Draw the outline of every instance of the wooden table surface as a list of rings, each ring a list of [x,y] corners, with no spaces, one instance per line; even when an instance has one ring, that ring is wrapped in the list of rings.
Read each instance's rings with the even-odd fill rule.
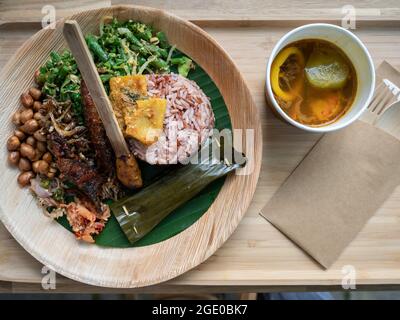
[[[81,284],[57,275],[57,292],[207,292],[301,290],[316,290],[341,288],[343,266],[352,265],[356,270],[356,285],[367,287],[391,288],[400,285],[400,187],[396,190],[346,250],[332,268],[324,270],[301,250],[259,215],[259,211],[317,140],[319,135],[305,133],[282,122],[274,117],[266,105],[264,97],[264,82],[267,57],[273,46],[280,37],[293,27],[311,21],[327,21],[338,22],[342,16],[341,7],[350,2],[339,0],[327,2],[320,0],[307,1],[297,0],[293,1],[283,0],[276,6],[276,1],[268,0],[234,1],[190,0],[160,1],[152,0],[134,2],[165,9],[198,24],[214,37],[232,57],[247,81],[259,111],[263,126],[264,149],[262,171],[254,199],[246,215],[230,239],[207,261],[184,275],[160,285],[132,290],[118,290],[94,287]],[[355,32],[368,47],[376,65],[385,60],[400,67],[400,5],[397,0],[378,1],[374,0],[355,1],[358,23]],[[40,284],[43,276],[41,265],[22,249],[4,228],[0,225],[0,292],[39,292],[43,290]],[[38,0],[18,1],[4,0],[0,2],[0,69],[22,43],[40,28],[41,9],[46,2]],[[57,18],[82,10],[110,5],[110,1],[56,1],[49,2],[56,7]],[[125,2],[112,0],[113,4]]]

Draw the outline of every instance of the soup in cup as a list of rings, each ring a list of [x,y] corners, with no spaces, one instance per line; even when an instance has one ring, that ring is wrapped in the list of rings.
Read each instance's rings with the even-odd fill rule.
[[[359,39],[351,32],[341,27],[329,24],[309,24],[293,30],[281,38],[272,51],[267,65],[266,88],[267,99],[271,107],[285,120],[298,128],[313,132],[327,132],[340,129],[355,121],[364,111],[372,98],[375,84],[375,72],[373,63],[369,52]]]

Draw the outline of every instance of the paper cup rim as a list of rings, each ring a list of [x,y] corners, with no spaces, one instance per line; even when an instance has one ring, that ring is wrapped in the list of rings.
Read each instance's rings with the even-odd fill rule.
[[[371,100],[374,92],[375,84],[375,70],[372,58],[367,48],[357,36],[345,28],[336,25],[325,23],[314,23],[308,24],[296,28],[290,31],[281,37],[272,50],[268,60],[266,72],[266,78],[265,82],[267,94],[271,104],[281,117],[294,126],[309,132],[322,133],[335,131],[343,128],[349,125],[359,118],[364,111],[365,111]],[[274,97],[270,81],[270,76],[271,66],[274,59],[273,59],[281,48],[282,43],[292,36],[294,34],[301,30],[316,27],[328,27],[344,33],[350,37],[354,41],[358,44],[364,53],[367,59],[371,78],[370,90],[364,106],[348,120],[338,125],[334,122],[323,126],[316,127],[308,126],[294,120],[285,113],[279,105]]]

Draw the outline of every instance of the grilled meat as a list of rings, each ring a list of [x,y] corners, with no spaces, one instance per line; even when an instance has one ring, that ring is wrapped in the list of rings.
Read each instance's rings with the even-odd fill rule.
[[[84,107],[84,114],[86,131],[83,136],[75,137],[65,137],[55,129],[48,137],[48,145],[50,150],[56,158],[57,166],[61,174],[60,179],[72,182],[81,193],[85,194],[93,203],[96,207],[99,213],[102,200],[108,198],[116,199],[122,194],[119,184],[117,181],[114,166],[115,162],[114,155],[103,125],[89,92],[83,80],[81,86],[81,90]],[[81,147],[79,143],[86,143],[89,137],[91,149],[94,150],[94,163],[92,153],[88,155],[84,150],[85,144]]]
[[[102,186],[105,181],[104,176],[99,175],[97,171],[84,162],[78,159],[58,158],[57,161],[57,165],[62,175],[63,180],[67,180],[71,182],[76,185],[78,189],[85,193],[94,203],[98,203],[100,198],[100,193]]]
[[[95,105],[86,85],[82,79],[81,86],[81,93],[83,101],[84,107],[84,116],[86,125],[91,142],[95,151],[95,155],[96,163],[98,168],[105,176],[110,177],[115,175],[114,169],[114,165],[115,161],[113,152],[104,127]]]
[[[61,137],[58,133],[54,131],[48,137],[48,145],[50,150],[56,158],[57,166],[61,174],[60,178],[63,180],[67,180],[75,184],[77,188],[83,192],[97,205],[99,202],[102,186],[107,180],[97,172],[97,170],[85,162],[79,159],[78,155],[74,154],[70,149],[65,138]]]

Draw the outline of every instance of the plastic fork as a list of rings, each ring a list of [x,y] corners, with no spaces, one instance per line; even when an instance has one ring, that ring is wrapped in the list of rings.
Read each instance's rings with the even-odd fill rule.
[[[383,113],[392,106],[396,99],[396,97],[391,87],[388,86],[385,82],[381,82],[377,88],[376,88],[374,96],[371,102],[362,116],[362,120],[366,122],[371,124],[375,124]]]
[[[385,110],[387,111],[383,113],[375,124],[375,126],[392,135],[399,139],[400,139],[400,99]]]

